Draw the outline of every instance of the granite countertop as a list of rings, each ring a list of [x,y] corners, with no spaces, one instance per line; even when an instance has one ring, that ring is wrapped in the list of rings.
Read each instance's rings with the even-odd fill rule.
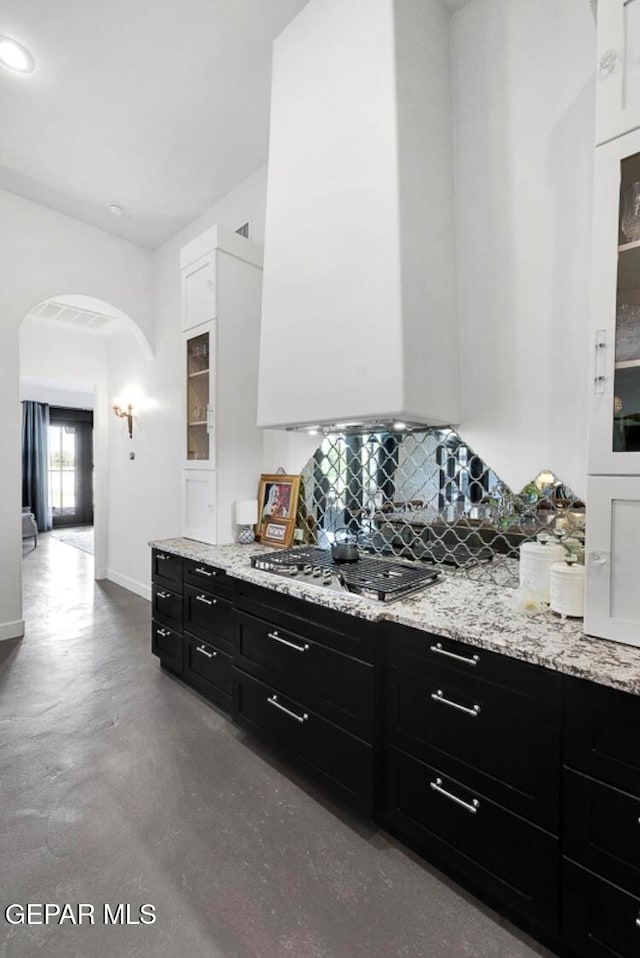
[[[531,616],[519,612],[514,605],[514,589],[493,583],[473,581],[458,574],[444,573],[438,582],[422,592],[387,605],[346,593],[333,592],[306,580],[288,579],[252,568],[249,562],[251,555],[273,551],[258,544],[214,546],[184,538],[150,541],[149,546],[222,568],[233,577],[371,621],[390,621],[469,644],[554,670],[635,694],[640,694],[640,648],[584,635],[582,620],[562,619],[549,611]]]

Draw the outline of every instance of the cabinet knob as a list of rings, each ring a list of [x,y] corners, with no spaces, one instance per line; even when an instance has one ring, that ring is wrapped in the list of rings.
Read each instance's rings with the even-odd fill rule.
[[[599,63],[599,73],[601,79],[605,79],[615,72],[619,62],[619,54],[617,50],[613,49],[609,49],[602,54]]]
[[[589,553],[589,560],[591,564],[600,567],[604,566],[608,561],[609,557],[607,553],[593,551]]]

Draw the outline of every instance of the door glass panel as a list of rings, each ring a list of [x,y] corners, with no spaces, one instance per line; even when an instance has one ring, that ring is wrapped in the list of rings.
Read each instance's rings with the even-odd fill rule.
[[[187,459],[192,460],[210,460],[209,411],[210,368],[210,352],[209,333],[204,333],[187,340]]]
[[[621,164],[621,187],[620,192],[615,350],[614,399],[613,408],[613,452],[640,451],[640,153],[624,159]]]
[[[49,491],[53,518],[74,515],[77,508],[76,498],[77,478],[77,431],[75,425],[49,425]]]

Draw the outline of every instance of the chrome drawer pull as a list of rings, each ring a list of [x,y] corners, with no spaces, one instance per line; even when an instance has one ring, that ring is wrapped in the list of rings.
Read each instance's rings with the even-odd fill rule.
[[[308,715],[306,712],[301,716],[290,710],[278,702],[276,694],[271,697],[267,698],[268,704],[274,706],[301,724],[308,719]]]
[[[435,781],[430,782],[431,789],[452,801],[472,814],[476,814],[478,810],[480,803],[478,799],[473,799],[471,803],[466,802],[443,788],[443,782],[441,778],[436,778]]]
[[[166,637],[170,635],[171,634],[169,630],[158,628],[157,631],[157,635],[162,637]]]
[[[480,705],[476,704],[471,708],[459,704],[444,697],[442,690],[437,690],[437,692],[431,694],[431,699],[436,702],[443,704],[463,712],[473,717],[477,717],[480,712]]]
[[[209,571],[201,567],[197,567],[194,571],[198,574],[208,577],[211,577],[217,575],[217,571]]]
[[[283,638],[278,635],[277,631],[268,633],[268,637],[282,644],[299,652],[303,653],[309,651],[310,646],[306,643],[302,646],[300,646],[287,640]]]
[[[478,666],[480,659],[479,655],[475,654],[471,657],[468,657],[457,654],[444,649],[440,642],[435,645],[430,646],[430,650],[433,652],[447,657],[471,666]]]
[[[157,594],[157,598],[164,599],[169,598],[170,594],[166,592],[162,591],[157,591],[156,596]]]
[[[212,606],[217,604],[217,600],[213,599],[208,599],[203,595],[198,595],[195,597],[196,601]]]
[[[165,560],[169,559],[169,556],[165,554],[161,553],[158,553],[157,555],[157,559],[160,560]]]
[[[217,651],[210,652],[206,650],[204,646],[196,647],[196,651],[206,656],[207,658],[212,659],[218,655]]]

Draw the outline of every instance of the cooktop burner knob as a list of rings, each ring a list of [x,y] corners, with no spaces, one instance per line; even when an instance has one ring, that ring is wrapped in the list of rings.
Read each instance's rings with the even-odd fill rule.
[[[313,577],[319,577],[323,575],[323,571],[321,567],[317,566],[313,568],[312,573]]]
[[[332,578],[333,578],[332,574],[330,571],[327,571],[323,572],[323,583],[325,584],[329,584],[332,582]]]
[[[308,564],[305,564],[303,568],[303,574],[308,575],[312,574],[313,569],[312,565]]]

